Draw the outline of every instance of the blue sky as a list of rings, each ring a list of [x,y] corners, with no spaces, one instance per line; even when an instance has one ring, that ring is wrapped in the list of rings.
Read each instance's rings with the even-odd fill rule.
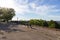
[[[14,8],[16,12],[16,14],[13,18],[12,20],[17,20],[17,16],[18,18],[18,20],[27,20],[34,19],[38,19],[51,20],[55,20],[60,21],[60,0],[0,0],[0,7],[3,7]]]

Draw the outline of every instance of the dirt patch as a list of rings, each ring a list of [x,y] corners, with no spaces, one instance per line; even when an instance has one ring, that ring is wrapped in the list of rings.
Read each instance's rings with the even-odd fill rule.
[[[3,31],[0,31],[1,32],[0,35],[0,40],[60,40],[60,31],[58,31],[46,28],[38,27],[33,27],[32,29],[30,28],[25,27],[27,26],[21,25],[15,25],[15,28],[14,26],[9,28],[11,29],[10,30],[6,32],[7,31],[1,30]]]

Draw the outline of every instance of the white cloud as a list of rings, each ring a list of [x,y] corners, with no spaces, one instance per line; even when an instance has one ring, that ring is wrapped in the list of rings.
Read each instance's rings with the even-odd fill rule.
[[[34,10],[36,8],[36,4],[35,3],[31,3],[29,4]]]
[[[4,7],[13,8],[15,5],[13,0],[0,0],[0,7]]]
[[[22,16],[18,17],[15,16],[15,17],[11,19],[16,21],[17,20],[20,21],[18,20],[22,20],[26,19]]]
[[[26,10],[26,13],[34,13],[44,16],[42,15],[46,15],[50,12],[52,12],[52,10],[56,12],[57,11],[59,10],[57,9],[52,9],[56,7],[55,5],[42,5],[38,6],[34,3],[31,3],[29,4],[32,9],[32,10],[27,9],[30,11],[27,12]]]
[[[51,6],[47,5],[41,5],[37,7],[38,6],[34,3],[29,3],[28,5],[28,0],[0,0],[0,6],[3,7],[14,8],[16,12],[17,13],[22,14],[27,13],[31,12],[29,13],[34,13],[42,15],[46,15],[49,11],[49,9],[56,7],[54,6],[53,6],[49,5]],[[32,10],[29,9],[29,5],[32,9]],[[54,11],[56,11],[55,9]],[[18,2],[19,2],[19,3],[18,4]]]
[[[21,13],[21,14],[25,11],[27,10],[28,6],[26,5],[19,5],[14,1],[16,0],[0,0],[0,7],[3,7],[14,8],[16,12]]]
[[[60,12],[60,9],[51,9],[50,12]]]
[[[14,8],[16,12],[16,14],[35,13],[35,14],[38,14],[43,16],[45,15],[45,16],[49,16],[47,15],[48,13],[53,11],[54,12],[60,11],[60,9],[58,10],[58,9],[54,9],[56,6],[55,5],[40,5],[40,6],[37,6],[37,4],[35,3],[37,1],[35,0],[35,2],[32,2],[32,3],[28,3],[28,0],[0,0],[0,7],[8,7],[8,8]],[[52,17],[52,20],[53,18],[60,18],[60,16],[59,17],[55,17],[56,16]],[[23,15],[22,17],[20,17],[20,18],[24,19]],[[43,0],[41,0],[41,3],[43,3]],[[32,9],[29,9],[29,5]],[[15,19],[16,17],[12,18]],[[37,3],[39,3],[37,2]],[[38,0],[37,0],[38,1]]]
[[[28,0],[15,0],[16,3],[19,4],[23,5],[28,4]]]
[[[49,6],[43,5],[36,8],[36,13],[42,15],[46,15],[48,11],[49,8],[47,7]]]
[[[60,16],[56,16],[50,15],[47,17],[51,20],[59,21],[60,20]]]

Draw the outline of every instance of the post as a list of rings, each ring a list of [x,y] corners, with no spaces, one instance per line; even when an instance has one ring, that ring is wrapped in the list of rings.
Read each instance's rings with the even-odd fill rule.
[[[17,18],[17,25],[18,23],[18,16]]]

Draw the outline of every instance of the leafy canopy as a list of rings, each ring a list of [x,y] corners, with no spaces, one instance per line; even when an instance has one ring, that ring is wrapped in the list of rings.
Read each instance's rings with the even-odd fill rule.
[[[10,20],[14,17],[12,16],[15,16],[15,10],[12,8],[0,8],[0,19],[2,19],[6,21]]]

